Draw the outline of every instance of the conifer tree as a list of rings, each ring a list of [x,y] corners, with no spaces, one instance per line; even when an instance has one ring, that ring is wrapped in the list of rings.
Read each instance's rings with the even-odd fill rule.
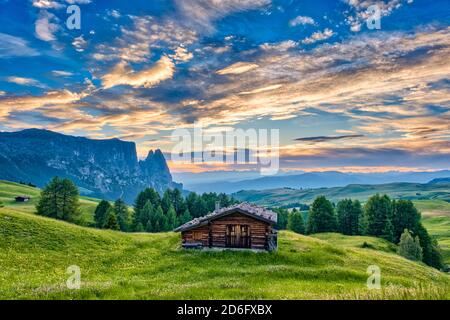
[[[405,229],[402,235],[401,236],[398,251],[399,254],[404,257],[410,260],[417,261],[421,261],[422,259],[422,249],[420,245],[420,242],[418,237],[414,238],[412,236],[408,229]]]
[[[381,196],[378,194],[369,199],[365,206],[365,218],[367,223],[366,230],[367,235],[379,237],[386,236],[391,236],[384,234],[387,222],[392,216],[392,205],[391,201],[389,197],[385,195]]]
[[[182,215],[180,219],[180,224],[184,224],[192,220],[192,216],[191,216],[189,211],[187,208]]]
[[[115,201],[114,206],[114,211],[117,217],[120,228],[120,230],[125,232],[129,230],[129,213],[128,208],[125,203],[122,199],[119,199]]]
[[[294,210],[289,214],[288,219],[287,227],[289,231],[290,230],[299,234],[305,234],[305,226],[303,218],[302,213],[297,211],[298,210]]]
[[[41,192],[41,196],[39,202],[36,207],[37,211],[37,214],[57,219],[68,221],[75,221],[80,214],[79,207],[79,193],[77,188],[73,182],[68,179],[61,179],[55,176],[45,187]]]
[[[94,217],[94,218],[97,228],[103,228],[103,226],[105,223],[106,216],[108,211],[111,207],[111,205],[108,201],[104,200],[102,200],[97,206],[95,210]]]
[[[105,222],[103,228],[105,229],[116,230],[120,230],[120,226],[118,222],[117,217],[115,213],[113,208],[110,208],[107,213],[105,220]]]
[[[175,209],[173,205],[172,204],[169,208],[169,209],[166,216],[167,216],[167,230],[165,231],[170,231],[174,229],[178,226],[178,220]]]
[[[337,220],[334,209],[332,203],[323,196],[317,197],[311,206],[308,218],[307,231],[308,234],[328,232],[337,232]]]

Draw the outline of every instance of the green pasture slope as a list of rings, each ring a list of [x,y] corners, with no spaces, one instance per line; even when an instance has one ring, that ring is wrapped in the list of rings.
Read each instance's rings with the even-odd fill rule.
[[[36,211],[35,207],[39,200],[40,193],[40,189],[12,182],[0,180],[0,201],[5,208],[9,208],[23,212],[33,213]],[[94,222],[93,214],[97,205],[100,200],[86,197],[80,197],[80,208],[81,214],[77,223],[86,226],[92,225]],[[15,196],[24,195],[32,197],[29,202],[21,203],[15,203]]]
[[[0,186],[0,200],[5,206],[0,211],[0,299],[339,299],[450,299],[450,276],[422,264],[409,261],[397,255],[395,246],[383,240],[369,237],[349,237],[337,234],[323,234],[312,237],[301,236],[290,232],[279,232],[279,251],[270,253],[215,251],[186,251],[181,249],[179,235],[174,233],[150,234],[128,234],[83,227],[34,215],[33,207],[39,196],[38,189],[1,181]],[[368,265],[379,265],[382,273],[382,290],[369,290],[366,286]],[[69,290],[66,285],[68,277],[67,268],[73,265],[81,267],[81,290]],[[91,217],[97,200],[82,198],[84,216]],[[12,200],[18,193],[32,196],[33,200],[26,204],[17,204]],[[445,235],[445,227],[431,219],[429,225],[439,234]]]
[[[0,208],[0,298],[5,299],[240,299],[368,299],[450,299],[450,276],[419,263],[409,261],[395,254],[390,244],[378,239],[363,237],[352,238],[328,233],[317,237],[307,237],[288,232],[279,232],[279,251],[270,253],[215,251],[186,251],[181,249],[179,235],[174,233],[150,234],[126,234],[83,227],[19,211],[15,208]],[[378,265],[382,271],[382,290],[368,290],[366,286],[368,265]],[[70,265],[80,266],[82,283],[80,290],[70,290],[65,286],[69,275],[65,272]],[[370,248],[363,248],[363,242],[370,243]]]
[[[445,201],[435,200],[426,200],[422,201],[416,201],[414,202],[416,206],[422,213],[422,220],[424,225],[433,236],[436,237],[442,250],[444,260],[446,264],[450,265],[450,203]]]

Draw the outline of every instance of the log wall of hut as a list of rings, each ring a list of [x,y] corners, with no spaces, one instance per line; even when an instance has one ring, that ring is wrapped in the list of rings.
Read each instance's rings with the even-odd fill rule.
[[[183,242],[188,243],[201,243],[204,247],[209,246],[209,226],[207,225],[205,226],[201,226],[197,228],[182,232],[182,236]]]
[[[268,241],[268,237],[272,232],[272,226],[267,223],[239,213],[234,213],[229,215],[210,221],[208,225],[200,226],[194,229],[182,232],[182,238],[185,243],[201,242],[203,246],[225,248],[230,246],[229,238],[227,242],[227,237],[229,237],[229,226],[239,226],[239,231],[242,225],[247,230],[248,229],[249,247],[253,249],[267,249]]]

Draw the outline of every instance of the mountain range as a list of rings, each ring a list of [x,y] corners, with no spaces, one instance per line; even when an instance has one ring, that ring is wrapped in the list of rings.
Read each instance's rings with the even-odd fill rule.
[[[200,192],[208,192],[212,190],[216,192],[234,193],[243,190],[264,190],[282,188],[292,188],[296,189],[309,188],[324,188],[341,187],[353,184],[385,184],[398,182],[421,183],[426,183],[434,179],[450,178],[450,170],[439,170],[441,171],[407,172],[394,172],[396,171],[377,173],[350,173],[334,171],[317,172],[285,173],[279,175],[273,176],[254,178],[230,181],[229,179],[220,180],[206,179],[198,183],[193,183],[188,181],[184,181],[184,187],[191,191]]]
[[[113,200],[120,197],[129,203],[133,202],[137,194],[147,187],[152,187],[161,193],[168,188],[182,188],[182,185],[174,182],[164,156],[160,150],[149,151],[147,158],[143,161],[138,160],[135,143],[117,139],[97,140],[66,135],[46,130],[34,129],[27,129],[19,132],[0,132],[0,179],[30,183],[42,187],[54,176],[69,178],[79,187],[81,194]]]

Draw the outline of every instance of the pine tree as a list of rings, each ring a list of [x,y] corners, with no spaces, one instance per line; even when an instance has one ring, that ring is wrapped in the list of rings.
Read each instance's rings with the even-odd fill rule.
[[[408,229],[405,229],[401,236],[398,251],[399,254],[404,257],[410,260],[417,261],[421,261],[422,259],[422,249],[420,245],[419,238],[417,237],[414,239]]]
[[[391,219],[388,219],[383,230],[383,233],[381,237],[382,238],[390,242],[394,242],[395,241],[394,232],[394,227],[391,221]]]
[[[59,179],[58,177],[54,177],[41,192],[41,196],[39,202],[36,207],[37,210],[37,214],[57,219],[68,221],[75,221],[80,214],[79,207],[79,193],[77,188],[73,182],[68,179]]]
[[[129,213],[128,208],[125,203],[122,199],[119,199],[115,201],[114,206],[114,211],[117,217],[120,228],[120,230],[125,232],[129,230]]]
[[[120,230],[120,228],[119,223],[118,223],[116,214],[114,213],[114,209],[112,208],[110,208],[107,213],[105,220],[105,222],[103,228],[105,229],[116,230]]]
[[[280,208],[272,208],[271,210],[277,213],[277,223],[275,227],[278,230],[285,230],[289,228],[287,226],[288,224],[289,213],[288,210]]]
[[[317,197],[311,206],[308,218],[307,231],[308,234],[328,232],[337,232],[337,220],[332,203],[323,196]]]
[[[194,205],[193,211],[190,211],[193,216],[196,217],[200,217],[205,216],[208,212],[207,204],[206,203],[202,197],[198,197],[195,202]]]
[[[143,223],[142,221],[141,216],[141,210],[143,209],[147,202],[151,201],[149,202],[154,206],[152,207],[157,207],[161,204],[161,200],[159,194],[152,188],[148,188],[143,191],[139,193],[135,201],[134,207],[133,218],[133,224],[135,228],[139,222],[140,222],[146,225],[147,221],[146,219]]]
[[[442,269],[444,264],[443,263],[442,253],[441,255],[440,249],[436,240],[431,238],[427,231],[420,222],[415,230],[415,234],[419,237],[420,244],[422,248],[423,252],[423,261],[424,263],[437,269]]]
[[[136,226],[135,227],[135,232],[144,232],[145,230],[141,222],[138,222]]]
[[[104,200],[102,200],[97,206],[95,210],[94,217],[94,218],[96,225],[98,228],[102,228],[105,222],[106,215],[108,211],[111,207],[111,205],[108,201]]]
[[[352,234],[355,235],[362,235],[364,231],[363,210],[362,206],[359,200],[354,200],[353,203],[353,213]]]
[[[186,223],[192,220],[192,216],[191,216],[189,211],[187,208],[182,215],[180,219],[181,220],[180,223],[181,225]]]
[[[393,202],[393,213],[392,222],[394,226],[394,233],[395,243],[398,243],[401,235],[405,229],[416,231],[419,226],[421,217],[420,213],[415,207],[411,200],[397,200]]]
[[[76,186],[71,180],[67,179],[63,179],[61,182],[60,194],[59,195],[60,207],[58,219],[59,217],[61,220],[70,221],[74,221],[76,217],[80,215],[79,206],[79,192]]]
[[[164,231],[164,228],[167,228],[166,221],[167,220],[164,214],[161,206],[158,206],[154,212],[152,216],[151,221],[153,228],[153,232],[159,232]]]
[[[140,210],[140,214],[138,223],[139,223],[144,227],[142,228],[148,231],[148,225],[149,221],[151,221],[151,225],[154,226],[154,208],[150,200],[148,200],[144,207]]]
[[[387,221],[392,218],[392,205],[391,201],[389,197],[385,195],[381,196],[378,194],[369,199],[365,206],[365,217],[367,225],[366,230],[367,235],[376,236],[376,237],[389,236],[384,234],[385,229]]]
[[[149,219],[146,226],[146,230],[145,231],[150,233],[153,232],[154,232],[153,225],[152,227],[151,219]]]
[[[290,230],[299,234],[305,234],[305,226],[304,221],[302,215],[302,213],[296,210],[292,212],[291,212],[288,217],[288,221],[287,226],[288,230]]]
[[[164,193],[161,202],[161,206],[163,210],[164,213],[167,213],[171,205],[173,204],[172,199],[172,191],[171,189],[167,189]]]
[[[338,202],[337,207],[337,213],[339,232],[340,232],[346,235],[355,235],[359,234],[359,228],[360,218],[362,213],[361,204],[357,201],[353,201],[349,199],[345,199]]]
[[[169,228],[165,231],[170,231],[174,229],[179,225],[178,220],[175,209],[173,205],[172,204],[169,208],[169,209],[166,216],[167,216],[167,228]]]
[[[187,206],[180,190],[178,189],[174,189],[172,193],[172,205],[173,205],[177,216],[181,216],[187,208]]]

